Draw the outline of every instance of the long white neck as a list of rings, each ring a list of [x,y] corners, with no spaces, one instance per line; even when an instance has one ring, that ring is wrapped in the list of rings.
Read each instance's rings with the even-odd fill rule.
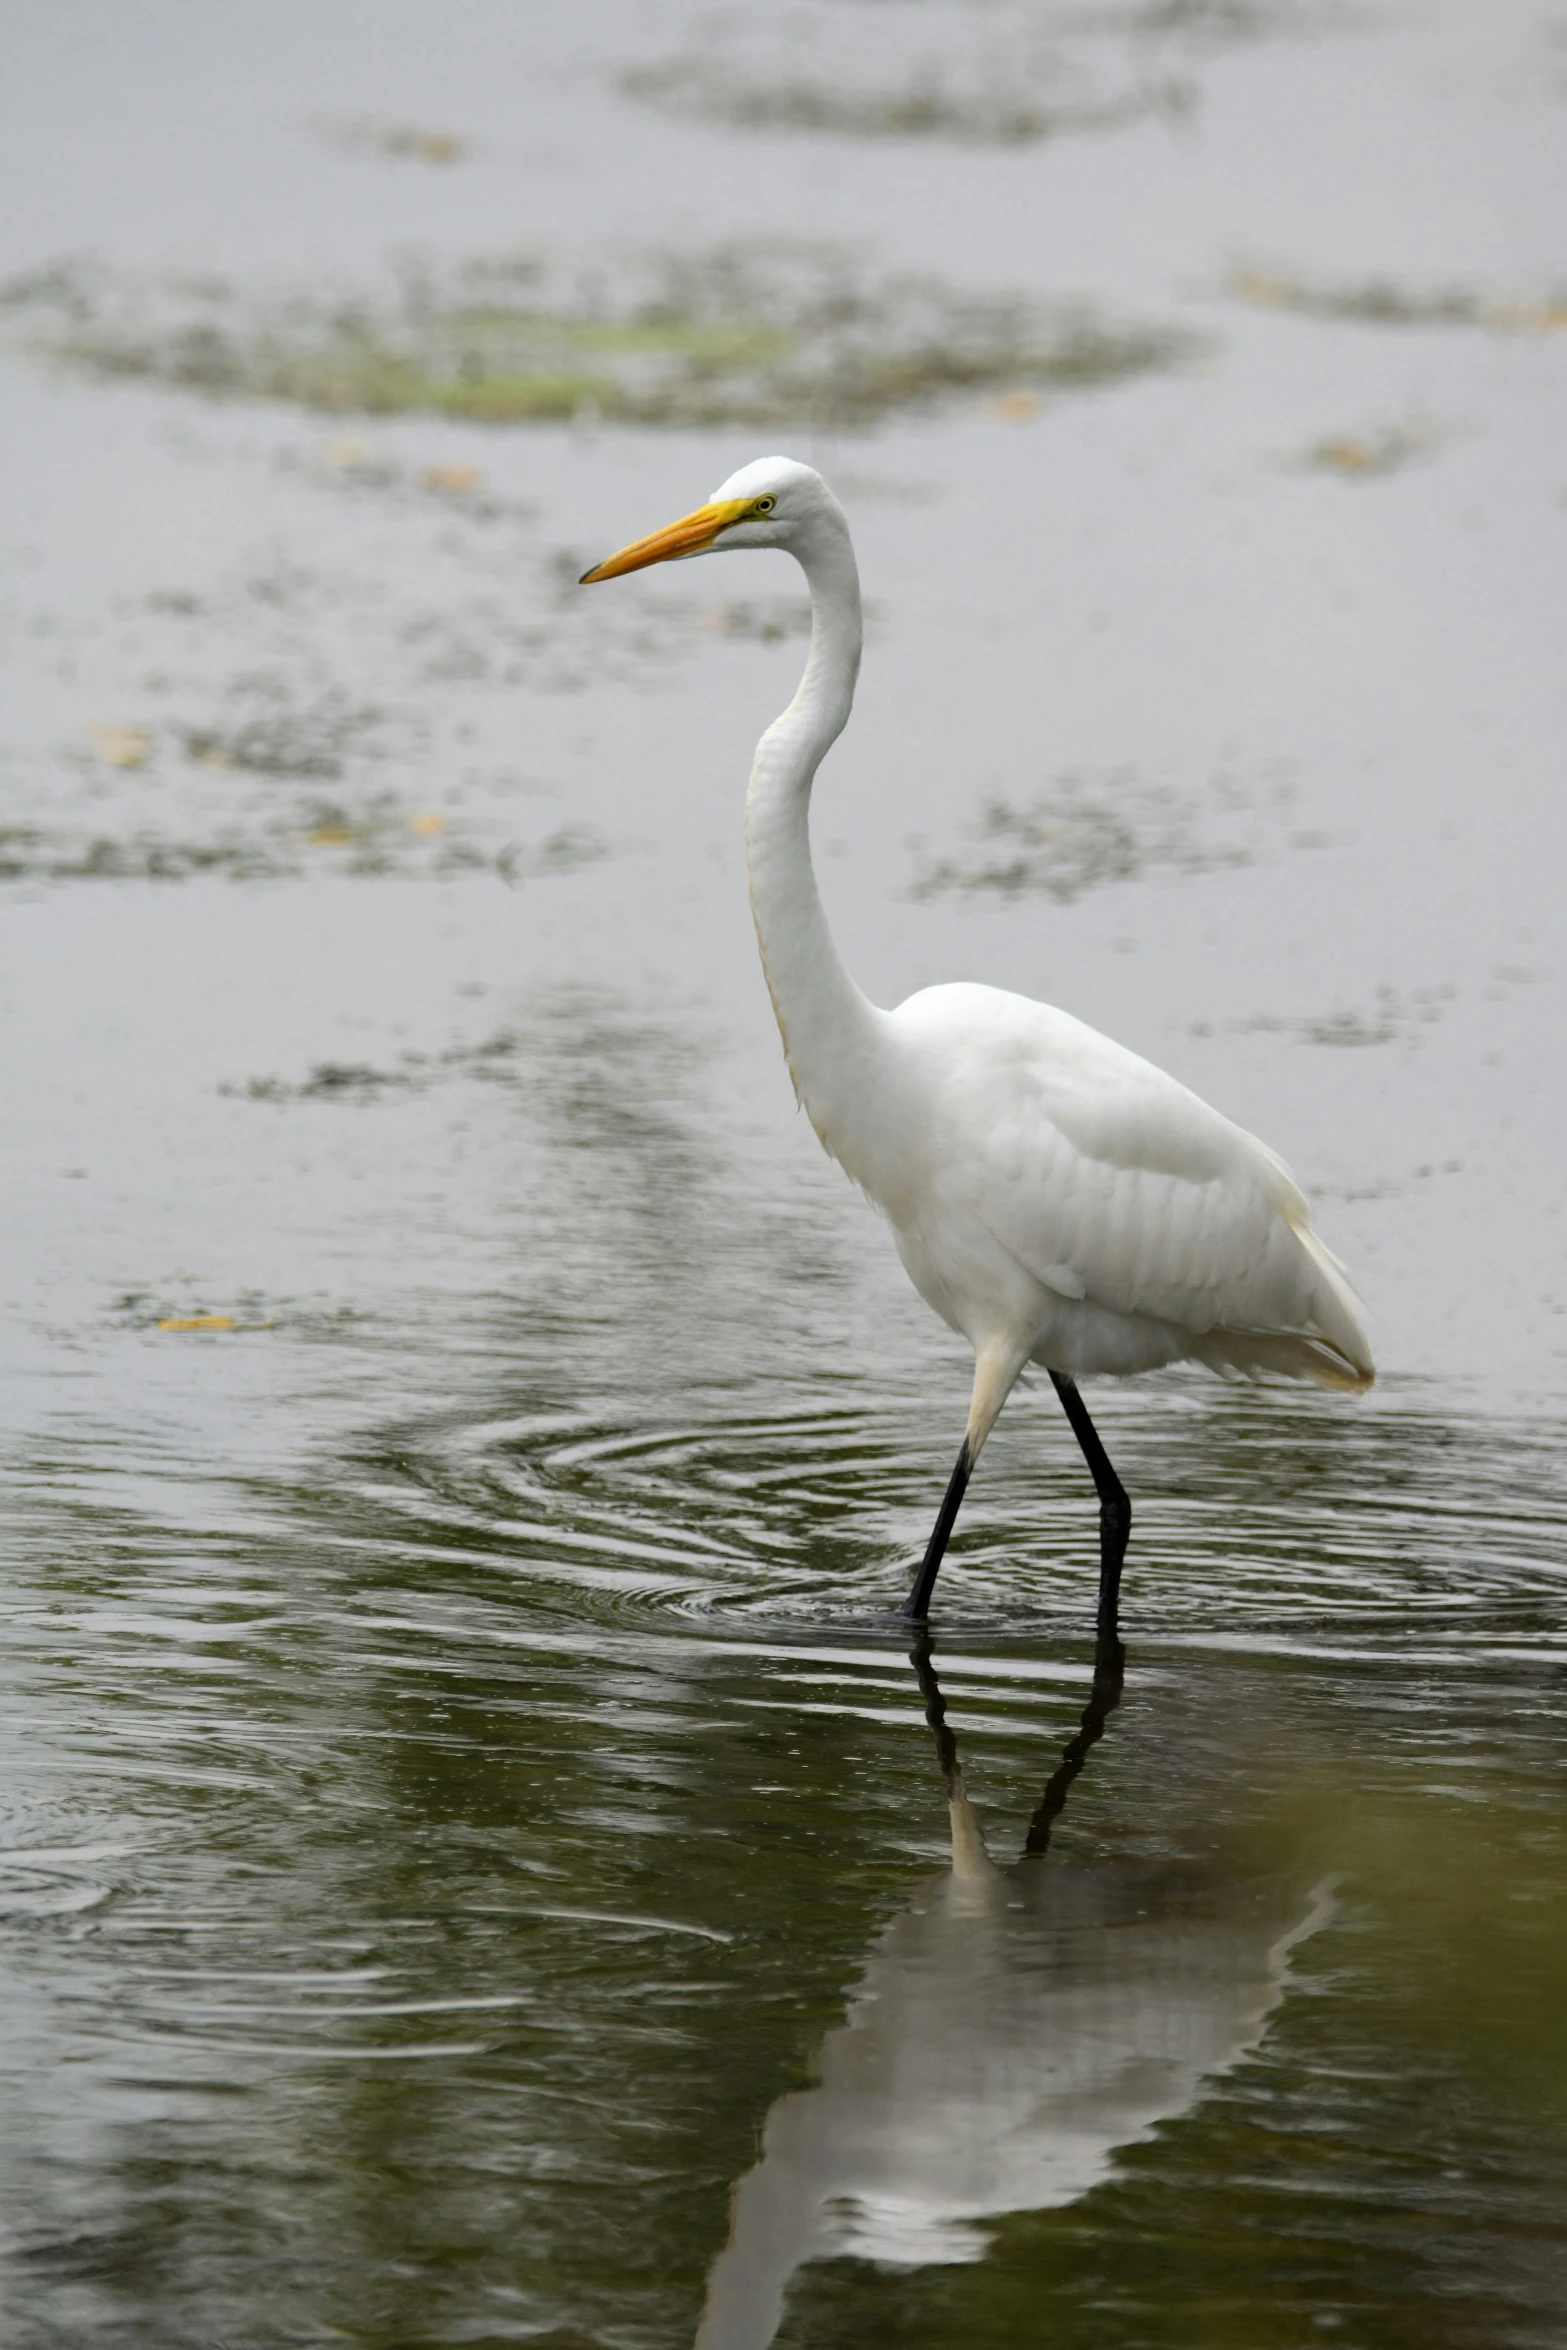
[[[750,895],[763,966],[796,1092],[824,1145],[862,1182],[860,1132],[876,1059],[878,1015],[846,972],[831,936],[812,865],[808,825],[811,790],[820,761],[847,724],[863,645],[858,573],[846,526],[827,516],[798,553],[812,595],[813,617],[809,656],[799,688],[789,707],[763,735],[757,747],[746,803],[745,836]]]

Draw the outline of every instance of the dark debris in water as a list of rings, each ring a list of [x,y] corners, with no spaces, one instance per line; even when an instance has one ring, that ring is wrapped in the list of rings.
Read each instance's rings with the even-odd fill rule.
[[[1567,292],[1532,298],[1489,296],[1472,289],[1407,285],[1385,275],[1337,282],[1307,277],[1282,269],[1250,265],[1232,273],[1227,286],[1233,296],[1256,306],[1289,312],[1319,320],[1399,327],[1461,327],[1520,334],[1567,333]]]
[[[416,1082],[411,1068],[381,1070],[367,1064],[324,1062],[316,1064],[305,1079],[292,1085],[272,1076],[252,1079],[241,1085],[226,1084],[218,1089],[225,1094],[254,1101],[321,1100],[360,1102],[376,1098],[389,1089],[408,1088]]]
[[[567,823],[531,843],[483,841],[450,829],[441,812],[410,813],[387,795],[353,807],[321,802],[290,813],[283,822],[220,826],[205,837],[181,837],[138,825],[121,832],[49,829],[29,824],[0,825],[0,882],[154,881],[179,882],[212,877],[238,881],[294,879],[325,872],[353,878],[448,879],[459,874],[490,873],[511,885],[575,873],[614,854],[612,844],[590,824]]]
[[[1017,147],[1075,135],[1103,134],[1155,117],[1187,116],[1200,100],[1195,67],[1218,50],[1272,33],[1302,31],[1325,13],[1287,0],[1128,0],[1128,4],[1046,12],[1024,0],[993,0],[986,7],[929,8],[905,13],[896,42],[889,39],[880,14],[805,1],[788,12],[732,11],[703,23],[701,41],[623,69],[618,85],[630,97],[670,113],[746,132],[760,130],[878,141],[942,141],[972,146]]]
[[[342,777],[348,755],[373,734],[385,715],[376,708],[354,705],[339,693],[329,692],[305,703],[295,700],[278,680],[268,678],[251,681],[242,693],[242,712],[229,722],[187,729],[182,738],[186,756],[205,766],[283,779],[333,781]]]
[[[1194,97],[1183,81],[1132,82],[1103,97],[1074,100],[1001,84],[964,90],[929,74],[884,87],[854,87],[832,78],[755,76],[700,55],[680,55],[654,65],[633,68],[621,78],[626,94],[669,111],[744,129],[789,130],[870,139],[935,139],[974,145],[1021,146],[1067,135],[1110,130],[1154,114],[1175,115],[1189,111]]]
[[[0,827],[0,881],[91,881],[102,880],[183,881],[213,875],[236,880],[279,878],[299,871],[298,863],[263,840],[228,832],[202,841],[174,839],[142,829],[123,835],[97,834],[73,837],[28,826]]]
[[[395,1095],[424,1090],[453,1078],[470,1077],[505,1082],[516,1080],[519,1063],[530,1043],[516,1030],[504,1029],[475,1044],[454,1046],[438,1054],[403,1052],[393,1067],[326,1061],[315,1064],[302,1080],[290,1081],[271,1075],[221,1085],[218,1092],[233,1099],[277,1103],[320,1101],[359,1106]]]
[[[89,263],[66,264],[0,288],[0,303],[37,347],[100,378],[153,382],[216,398],[250,397],[360,414],[436,413],[494,424],[583,418],[684,427],[866,424],[891,411],[1004,385],[1087,390],[1176,365],[1196,352],[1194,337],[1172,325],[1114,322],[1085,301],[1046,302],[1018,293],[968,294],[931,275],[878,275],[842,248],[772,240],[687,255],[638,254],[561,273],[528,256],[474,261],[448,272],[404,260],[380,293],[243,295],[224,280],[138,280]]]
[[[1373,1047],[1395,1042],[1418,1043],[1420,1030],[1440,1020],[1457,990],[1450,984],[1403,993],[1386,983],[1377,987],[1371,1009],[1341,1008],[1320,1016],[1290,1017],[1260,1014],[1226,1024],[1229,1033],[1261,1033],[1289,1035],[1309,1044],[1350,1048]],[[1199,1022],[1189,1032],[1197,1037],[1213,1035],[1212,1023]]]
[[[1367,480],[1385,477],[1430,457],[1443,437],[1438,428],[1427,419],[1416,419],[1403,424],[1380,427],[1364,433],[1341,433],[1324,436],[1306,447],[1293,462],[1299,469],[1331,473],[1347,480]]]
[[[433,505],[469,521],[527,523],[536,519],[536,508],[524,502],[499,496],[487,485],[482,467],[474,463],[451,461],[409,467],[400,463],[371,439],[338,434],[306,450],[284,450],[278,457],[280,470],[317,486],[396,503],[412,511],[429,511]]]
[[[1252,863],[1259,847],[1256,824],[1247,825],[1245,837],[1233,837],[1236,819],[1281,815],[1290,806],[1290,787],[1277,777],[1267,781],[1260,791],[1223,778],[1204,796],[1144,782],[1131,770],[1067,773],[1023,805],[993,794],[969,829],[966,848],[925,862],[911,893],[921,899],[953,892],[1012,900],[1040,894],[1068,904],[1095,887],[1156,874],[1190,875]]]
[[[316,118],[311,126],[318,137],[345,152],[364,154],[392,161],[412,161],[444,168],[460,161],[471,152],[470,142],[461,134],[447,128],[388,120],[373,116],[358,116],[343,118]]]
[[[109,1302],[109,1316],[126,1330],[195,1336],[242,1336],[285,1329],[292,1336],[340,1338],[364,1319],[356,1309],[278,1300],[251,1289],[218,1298],[173,1281],[166,1287],[135,1287],[124,1290]]]

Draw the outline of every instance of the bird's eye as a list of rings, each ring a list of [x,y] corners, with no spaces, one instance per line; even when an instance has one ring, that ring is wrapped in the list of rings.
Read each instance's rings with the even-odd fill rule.
[[[772,512],[776,505],[776,497],[770,494],[758,498],[754,503],[754,512],[758,514],[767,514]]]

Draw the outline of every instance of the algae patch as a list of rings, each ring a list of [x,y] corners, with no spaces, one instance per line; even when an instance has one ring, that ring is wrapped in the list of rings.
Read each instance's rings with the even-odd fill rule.
[[[788,11],[728,11],[703,21],[700,39],[621,70],[618,85],[627,96],[668,113],[742,132],[799,133],[864,141],[923,141],[1006,148],[1117,130],[1153,118],[1187,116],[1199,102],[1198,70],[1204,59],[1239,42],[1305,29],[1324,13],[1282,0],[1136,0],[1075,10],[1044,10],[1026,0],[988,0],[987,6],[906,10],[897,39],[890,39],[883,12],[804,1]]]
[[[1475,328],[1502,333],[1543,335],[1567,332],[1567,292],[1524,298],[1487,295],[1470,288],[1405,285],[1386,275],[1339,282],[1306,277],[1283,269],[1249,266],[1233,271],[1227,283],[1232,296],[1254,306],[1283,311],[1323,321],[1405,328]]]
[[[292,1082],[272,1075],[221,1084],[217,1091],[228,1098],[271,1103],[320,1102],[359,1107],[397,1094],[423,1090],[452,1078],[473,1077],[492,1082],[512,1082],[518,1074],[516,1064],[526,1048],[522,1036],[507,1028],[471,1044],[457,1045],[435,1054],[404,1050],[393,1066],[325,1061],[314,1064],[304,1078]]]
[[[881,274],[839,247],[777,241],[726,245],[693,255],[631,255],[555,271],[529,256],[473,261],[447,274],[405,259],[378,289],[335,297],[311,292],[247,294],[224,279],[137,280],[88,263],[61,265],[0,288],[0,307],[39,349],[100,379],[151,382],[214,398],[274,399],[329,412],[383,415],[422,412],[502,425],[588,418],[677,427],[801,426],[849,428],[948,397],[1015,387],[1090,389],[1177,364],[1198,348],[1189,333],[1166,324],[1114,322],[1084,300],[1043,301],[1021,293],[965,293],[928,274]]]
[[[1402,992],[1385,983],[1377,987],[1373,1004],[1367,1009],[1341,1007],[1325,1014],[1295,1018],[1261,1014],[1225,1024],[1230,1034],[1284,1034],[1307,1044],[1352,1049],[1375,1047],[1397,1042],[1412,1046],[1418,1043],[1420,1030],[1439,1021],[1457,992],[1451,984]],[[1212,1022],[1197,1022],[1189,1032],[1197,1038],[1215,1034]]]
[[[1258,853],[1261,837],[1255,818],[1280,818],[1293,800],[1289,785],[1273,776],[1259,790],[1222,777],[1205,796],[1143,781],[1130,769],[1067,773],[1023,804],[994,793],[986,800],[961,849],[924,862],[910,894],[927,899],[950,893],[1012,900],[1042,895],[1067,904],[1097,887],[1156,874],[1185,876],[1248,865]]]
[[[250,680],[247,710],[231,723],[188,728],[182,737],[185,755],[202,766],[283,779],[334,781],[341,779],[349,758],[381,722],[381,711],[353,705],[339,693],[329,692],[307,702],[296,702],[276,680]]]
[[[1019,146],[1074,133],[1110,130],[1154,113],[1176,114],[1190,107],[1192,93],[1180,82],[1132,83],[1103,97],[1071,99],[999,86],[956,88],[932,76],[918,76],[890,87],[852,87],[833,80],[754,78],[742,70],[701,57],[679,56],[657,64],[631,69],[621,79],[626,94],[675,114],[711,120],[741,129],[791,130],[870,139],[937,139],[972,145]]]

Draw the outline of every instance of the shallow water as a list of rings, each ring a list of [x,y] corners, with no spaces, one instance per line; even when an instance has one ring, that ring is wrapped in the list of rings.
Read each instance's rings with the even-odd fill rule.
[[[944,1568],[929,1658],[896,1621],[965,1408],[964,1352],[909,1295],[884,1234],[795,1118],[749,933],[737,827],[749,743],[790,692],[801,649],[798,583],[765,565],[706,566],[577,596],[583,562],[689,504],[756,449],[741,416],[679,427],[320,412],[69,365],[31,292],[4,311],[0,995],[6,1014],[4,1809],[0,1832],[0,2296],[8,2345],[127,2345],[947,2343],[1477,2350],[1559,2343],[1567,2297],[1567,1898],[1559,925],[1562,569],[1561,45],[1536,11],[802,9],[785,17],[331,5],[244,18],[181,6],[32,18],[0,93],[0,272],[92,269],[132,326],[216,302],[246,324],[384,294],[409,246],[437,289],[526,245],[577,289],[629,269],[779,268],[778,239],[852,240],[857,335],[874,360],[908,278],[1169,339],[1126,381],[902,375],[853,432],[809,400],[787,436],[840,484],[860,543],[872,623],[860,709],[818,795],[823,881],[851,964],[882,999],[961,974],[1046,993],[1154,1056],[1285,1150],[1369,1297],[1383,1382],[1365,1403],[1163,1377],[1094,1401],[1135,1506],[1123,1687],[1092,1681],[1093,1499],[1048,1387],[1008,1407]]]

